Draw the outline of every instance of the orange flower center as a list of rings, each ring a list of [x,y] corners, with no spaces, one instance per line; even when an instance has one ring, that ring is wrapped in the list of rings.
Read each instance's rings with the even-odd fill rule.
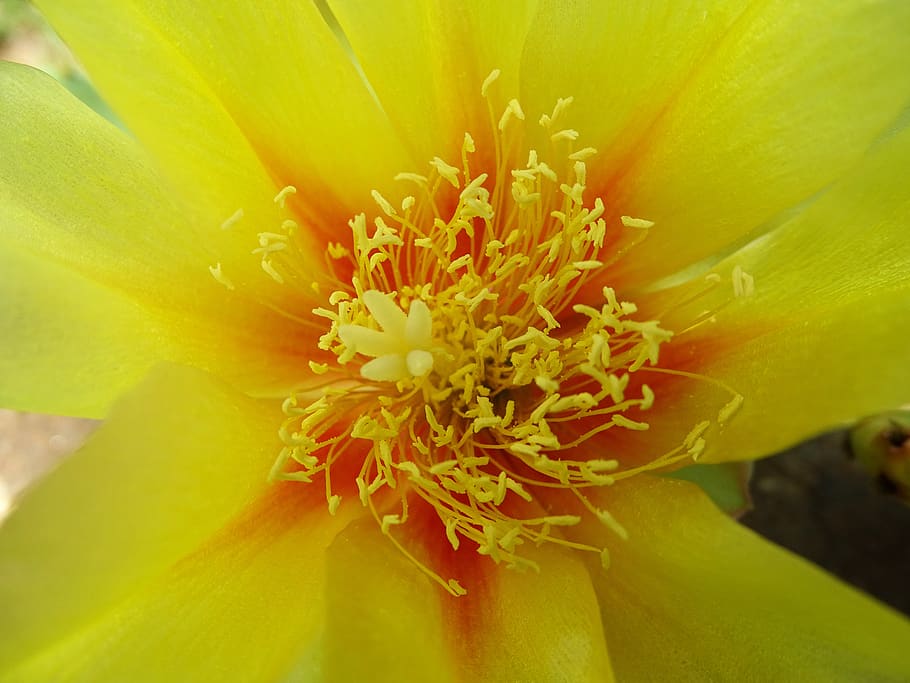
[[[620,300],[603,279],[605,270],[620,255],[603,253],[608,230],[633,232],[633,244],[653,226],[649,221],[626,216],[608,227],[602,199],[586,197],[587,161],[597,153],[593,148],[575,149],[578,132],[560,126],[571,97],[539,120],[550,140],[546,161],[538,150],[526,150],[526,164],[510,169],[526,118],[517,100],[510,101],[500,118],[491,113],[496,171],[475,173],[471,162],[477,152],[472,136],[465,134],[459,167],[434,157],[428,175],[400,174],[399,179],[417,189],[396,206],[374,190],[379,215],[369,221],[364,213],[350,220],[351,241],[327,245],[328,260],[337,287],[313,313],[326,322],[318,347],[334,359],[327,363],[310,362],[311,371],[326,378],[322,389],[289,396],[280,433],[285,445],[273,469],[273,478],[307,481],[324,476],[329,510],[334,514],[342,498],[332,490],[332,467],[355,455],[363,461],[353,471],[360,499],[394,542],[394,527],[408,522],[408,497],[416,495],[434,507],[449,543],[456,549],[466,540],[495,561],[520,566],[535,564],[522,554],[522,544],[549,542],[599,552],[607,564],[607,550],[571,542],[562,531],[580,521],[577,515],[548,514],[538,502],[548,489],[566,489],[622,539],[627,532],[610,513],[591,504],[584,491],[699,455],[708,421],[700,422],[677,448],[635,466],[625,466],[589,443],[611,429],[646,431],[649,423],[628,416],[650,410],[656,397],[647,383],[629,381],[642,368],[657,369],[661,345],[673,336],[655,320],[639,320],[635,303]],[[264,270],[278,281],[284,280],[270,258],[288,242],[281,234],[267,234],[260,242]],[[415,559],[422,569],[456,595],[464,590]],[[498,74],[494,72],[482,87],[484,97]]]

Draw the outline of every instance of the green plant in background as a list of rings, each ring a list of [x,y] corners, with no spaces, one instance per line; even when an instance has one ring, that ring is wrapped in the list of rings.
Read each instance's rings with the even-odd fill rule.
[[[0,0],[0,58],[35,66],[53,76],[82,101],[107,119],[120,125],[111,109],[98,94],[59,37],[27,0]]]
[[[910,501],[910,411],[901,410],[883,413],[863,419],[850,430],[849,443],[851,452],[861,467],[872,476],[876,477],[885,489],[895,493],[905,500]]]

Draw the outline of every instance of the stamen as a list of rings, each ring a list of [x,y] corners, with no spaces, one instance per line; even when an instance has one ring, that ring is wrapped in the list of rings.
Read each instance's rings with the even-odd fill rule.
[[[296,194],[297,190],[296,187],[288,185],[283,188],[274,198],[274,202],[280,206],[281,208],[285,208],[285,204],[286,200],[289,195]]]
[[[237,223],[243,218],[244,212],[242,208],[236,210],[229,218],[222,222],[221,226],[220,226],[222,230],[227,230]]]
[[[209,271],[215,280],[221,284],[229,290],[233,291],[235,287],[231,280],[223,273],[221,264],[220,262],[213,266],[209,266]]]
[[[324,477],[328,509],[333,515],[344,501],[332,488],[332,466],[341,458],[361,457],[352,477],[361,503],[369,509],[381,531],[423,571],[454,595],[465,593],[459,582],[436,573],[394,538],[416,496],[435,510],[448,544],[456,551],[466,543],[479,553],[511,567],[537,568],[522,552],[522,545],[548,542],[598,554],[604,567],[609,566],[609,550],[572,541],[570,528],[582,521],[578,514],[543,514],[549,490],[566,489],[622,542],[630,534],[609,511],[594,506],[583,493],[647,471],[665,469],[701,456],[710,420],[699,422],[672,450],[631,466],[622,452],[612,453],[610,429],[645,433],[652,425],[640,418],[659,401],[654,389],[637,380],[641,371],[691,376],[660,365],[660,349],[674,336],[655,319],[638,318],[638,307],[603,285],[607,267],[624,254],[605,252],[605,244],[638,240],[606,240],[608,231],[643,231],[655,227],[649,219],[610,215],[602,198],[589,196],[587,163],[597,154],[592,147],[573,149],[581,134],[564,123],[573,98],[565,98],[539,120],[549,140],[549,150],[519,149],[526,114],[517,99],[494,108],[490,93],[500,74],[494,70],[480,88],[488,104],[494,149],[490,168],[476,168],[477,141],[465,133],[459,168],[435,156],[424,173],[401,173],[395,178],[418,189],[397,207],[377,190],[371,193],[380,215],[357,214],[349,222],[349,237],[326,247],[329,287],[314,286],[326,303],[312,310],[312,319],[324,325],[318,346],[328,362],[309,360],[310,374],[325,377],[284,401],[280,436],[284,445],[270,476],[305,483]],[[299,264],[299,229],[291,219],[278,231],[258,234],[262,269],[277,282],[299,284],[305,277]],[[752,279],[740,269],[732,274],[736,296],[752,293]],[[743,398],[730,390],[735,397],[716,414],[718,424],[732,418]],[[287,185],[274,199],[280,207],[296,189]],[[214,278],[229,287],[219,265],[210,268]],[[240,211],[224,223],[231,224],[243,217]]]
[[[736,265],[733,269],[732,274],[733,288],[735,297],[740,297],[751,296],[754,292],[754,278],[749,274],[744,271],[740,265]]]
[[[627,227],[634,228],[639,228],[646,229],[654,226],[654,222],[645,219],[633,218],[629,216],[621,216],[622,224]]]

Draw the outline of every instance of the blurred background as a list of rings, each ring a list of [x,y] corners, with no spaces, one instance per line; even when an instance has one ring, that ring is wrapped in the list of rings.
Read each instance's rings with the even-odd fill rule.
[[[790,450],[755,463],[748,482],[748,468],[724,471],[723,476],[732,476],[743,482],[744,497],[752,499],[740,522],[773,541],[797,553],[901,611],[910,615],[910,506],[894,494],[885,492],[876,477],[848,458],[847,433],[842,431],[819,436]],[[0,520],[24,489],[82,443],[96,426],[94,421],[0,410]],[[29,64],[50,73],[88,105],[111,120],[116,120],[60,39],[49,28],[35,9],[26,0],[0,0],[0,59]]]

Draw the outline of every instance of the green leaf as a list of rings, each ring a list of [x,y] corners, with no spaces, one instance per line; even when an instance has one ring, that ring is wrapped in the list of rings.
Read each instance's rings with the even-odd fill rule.
[[[679,479],[691,482],[701,487],[717,506],[732,516],[739,516],[751,508],[751,498],[749,494],[748,486],[752,471],[751,463],[730,462],[717,464],[694,464],[664,475],[669,478]]]

